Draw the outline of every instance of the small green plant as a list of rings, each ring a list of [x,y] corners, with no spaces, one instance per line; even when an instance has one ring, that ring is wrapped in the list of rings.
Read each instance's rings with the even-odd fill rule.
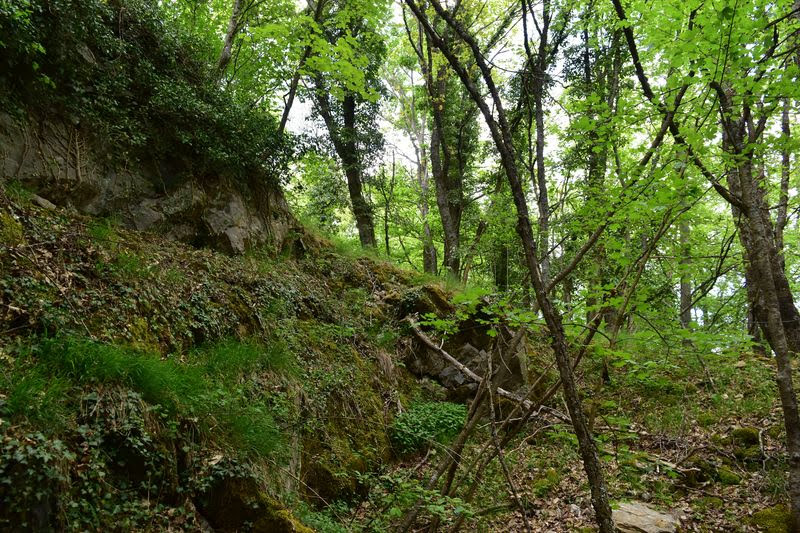
[[[103,219],[98,219],[94,221],[89,225],[88,230],[89,235],[96,241],[103,243],[113,242],[118,240],[118,236],[116,232],[117,221],[113,218],[107,218]]]
[[[434,443],[445,443],[452,439],[465,426],[467,411],[465,405],[446,402],[427,402],[412,405],[408,410],[398,415],[391,427],[391,440],[400,454],[411,454],[425,449]]]

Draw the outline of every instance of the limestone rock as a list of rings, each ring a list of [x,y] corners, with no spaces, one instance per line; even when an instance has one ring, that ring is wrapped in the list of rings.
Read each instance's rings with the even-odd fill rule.
[[[140,231],[156,231],[168,237],[195,245],[208,246],[231,253],[240,253],[260,245],[272,245],[276,251],[281,250],[296,223],[278,186],[251,185],[224,175],[194,176],[189,165],[178,161],[169,162],[155,157],[125,166],[113,163],[109,155],[115,148],[81,131],[80,127],[66,122],[29,119],[22,122],[0,111],[0,181],[17,180],[28,190],[35,191],[32,202],[48,210],[57,206],[74,208],[83,213],[101,217],[113,216],[123,224]]]
[[[675,533],[679,524],[679,520],[671,514],[662,512],[646,504],[639,502],[627,502],[619,505],[619,508],[613,510],[613,518],[618,529],[623,533]]]

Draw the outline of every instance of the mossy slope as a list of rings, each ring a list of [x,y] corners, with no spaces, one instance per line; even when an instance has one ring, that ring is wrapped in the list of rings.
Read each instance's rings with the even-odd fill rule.
[[[22,198],[0,196],[4,233],[0,248],[0,355],[4,363],[0,378],[0,428],[3,450],[0,465],[0,527],[72,529],[120,527],[133,530],[219,528],[306,531],[283,507],[303,499],[320,505],[361,492],[355,473],[372,469],[392,456],[387,432],[392,406],[412,392],[416,383],[396,362],[403,348],[393,296],[410,290],[410,274],[376,260],[345,258],[307,234],[283,257],[256,254],[236,258],[121,229],[113,223],[35,207]],[[226,498],[237,498],[242,508],[264,512],[235,512],[236,505],[217,505]]]

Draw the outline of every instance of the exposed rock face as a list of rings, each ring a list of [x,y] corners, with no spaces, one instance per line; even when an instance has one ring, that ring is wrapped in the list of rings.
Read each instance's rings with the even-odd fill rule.
[[[627,502],[619,505],[619,508],[613,510],[613,519],[618,529],[623,533],[676,533],[680,520],[671,514],[661,512],[646,504],[639,502]]]
[[[187,178],[180,163],[156,160],[146,161],[132,168],[122,168],[111,163],[111,147],[89,142],[78,128],[63,123],[35,122],[22,123],[4,114],[0,114],[0,180],[19,180],[25,187],[38,192],[37,203],[51,203],[61,207],[72,207],[83,213],[99,216],[115,216],[128,226],[138,230],[157,231],[171,238],[197,245],[207,245],[232,253],[240,253],[253,246],[268,244],[280,249],[296,224],[278,187],[260,187],[257,192],[250,187],[222,176],[205,176],[201,179]]]

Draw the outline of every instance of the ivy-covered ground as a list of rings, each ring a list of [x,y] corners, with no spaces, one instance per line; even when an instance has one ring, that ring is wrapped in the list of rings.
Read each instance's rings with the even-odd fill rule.
[[[398,405],[412,403],[418,387],[397,363],[403,348],[395,325],[397,304],[417,297],[408,273],[367,258],[351,259],[309,235],[298,235],[297,248],[280,255],[261,253],[235,258],[124,230],[110,220],[96,220],[34,206],[23,191],[11,189],[0,205],[0,387],[0,528],[78,530],[196,528],[207,519],[213,527],[231,530],[246,526],[270,532],[275,525],[249,507],[276,510],[305,501],[311,522],[317,508],[332,500],[352,500],[364,491],[357,474],[377,468],[392,456],[387,427]]]
[[[413,377],[403,366],[412,340],[400,321],[409,311],[436,308],[425,301],[426,294],[446,294],[428,280],[373,259],[354,256],[303,231],[283,254],[256,253],[235,258],[119,228],[112,220],[98,220],[34,206],[25,192],[12,187],[0,199],[0,530],[162,530],[347,531],[388,531],[422,495],[421,525],[437,519],[444,528],[465,515],[464,531],[524,531],[521,511],[515,509],[499,463],[490,464],[474,499],[446,498],[422,488],[443,451],[464,424],[468,406],[450,402],[440,385]],[[699,357],[695,346],[665,354],[642,349],[611,365],[610,384],[601,380],[601,355],[590,353],[582,367],[586,405],[600,443],[613,499],[642,501],[680,515],[686,531],[783,531],[785,485],[781,419],[768,356],[713,350]],[[572,433],[558,418],[544,417],[525,427],[505,451],[511,475],[533,531],[591,531],[593,523],[588,493]],[[465,465],[489,439],[489,423],[480,426],[461,458]],[[546,348],[538,344],[536,358],[547,357]],[[563,410],[557,397],[550,406]]]

